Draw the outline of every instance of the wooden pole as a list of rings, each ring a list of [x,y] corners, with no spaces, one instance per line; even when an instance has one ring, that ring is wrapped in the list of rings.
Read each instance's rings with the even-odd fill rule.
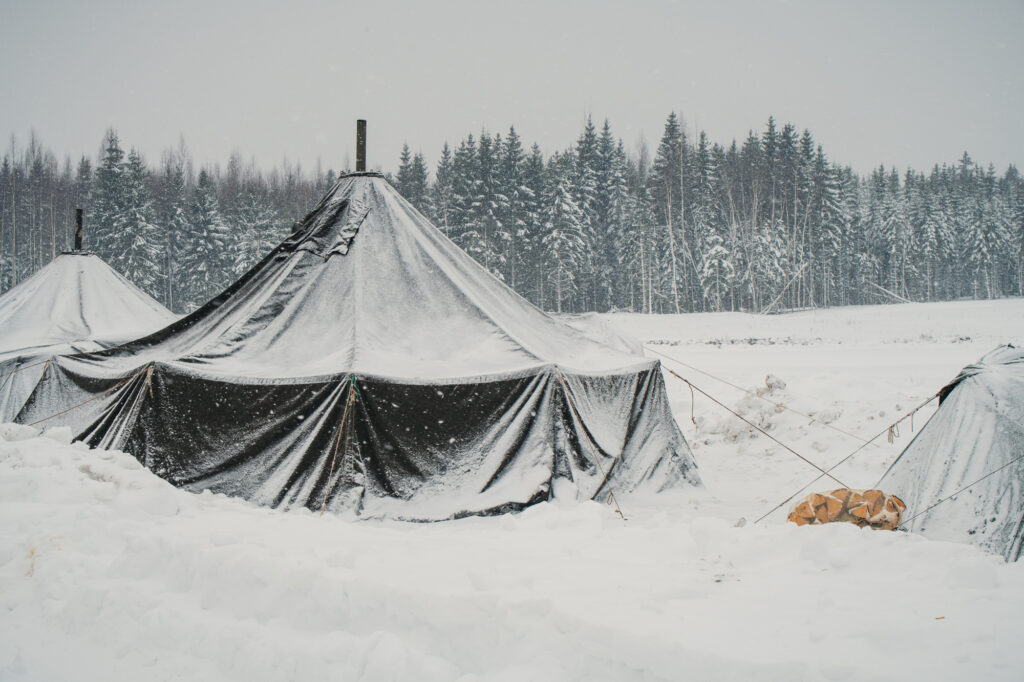
[[[76,225],[74,241],[74,251],[81,251],[83,247],[83,209],[79,208],[76,208],[75,215],[75,221]]]
[[[357,172],[366,172],[366,120],[360,119],[357,122],[357,145],[356,168]]]

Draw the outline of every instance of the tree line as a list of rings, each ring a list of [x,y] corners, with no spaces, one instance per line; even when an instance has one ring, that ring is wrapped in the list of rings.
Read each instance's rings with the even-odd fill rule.
[[[1024,295],[1024,180],[1013,165],[1000,176],[964,155],[956,163],[937,165],[927,172],[878,168],[863,177],[828,158],[809,132],[769,119],[764,129],[726,146],[711,142],[702,130],[691,136],[673,112],[652,155],[644,144],[629,154],[606,120],[599,130],[588,118],[575,144],[546,156],[536,143],[528,149],[513,127],[504,134],[469,134],[453,148],[445,143],[432,174],[421,154],[404,147],[391,181],[406,198],[487,269],[541,308],[561,312],[624,310],[659,313],[732,310],[767,311],[900,300],[925,301]],[[151,167],[136,149],[125,150],[112,129],[104,137],[98,158],[60,161],[33,135],[22,150],[13,139],[0,164],[0,290],[7,290],[72,244],[74,207],[85,207],[88,222],[86,246],[174,311],[189,311],[211,298],[268,252],[337,180],[336,171],[285,164],[266,172],[234,153],[225,166],[195,167],[183,142]]]

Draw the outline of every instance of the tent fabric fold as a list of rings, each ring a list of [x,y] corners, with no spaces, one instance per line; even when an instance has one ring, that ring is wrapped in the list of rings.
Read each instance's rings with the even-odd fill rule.
[[[515,510],[555,496],[556,486],[582,499],[603,500],[611,493],[701,485],[690,451],[672,416],[658,363],[556,320],[525,301],[460,250],[400,196],[381,175],[364,173],[344,176],[283,243],[223,293],[188,316],[158,332],[116,348],[57,359],[17,417],[27,423],[88,400],[61,419],[91,445],[125,449],[158,474],[186,490],[219,492],[271,506],[426,520]]]
[[[937,539],[971,543],[1013,561],[1019,559],[1024,538],[1024,350],[1007,345],[997,348],[961,371],[957,377],[939,392],[940,407],[884,475],[879,486],[900,496],[907,505],[908,530]]]

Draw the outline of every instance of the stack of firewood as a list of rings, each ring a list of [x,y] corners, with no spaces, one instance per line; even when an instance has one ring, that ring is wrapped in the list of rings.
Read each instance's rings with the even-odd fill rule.
[[[799,502],[788,516],[788,520],[800,525],[829,523],[834,522],[850,522],[862,527],[867,526],[877,529],[894,530],[900,525],[906,505],[900,498],[875,489],[865,490],[843,488],[824,493],[812,493]]]

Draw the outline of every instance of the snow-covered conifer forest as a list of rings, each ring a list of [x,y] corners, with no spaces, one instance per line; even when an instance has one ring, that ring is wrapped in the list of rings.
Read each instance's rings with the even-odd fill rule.
[[[809,131],[769,119],[763,131],[725,144],[709,140],[702,131],[691,135],[673,112],[656,147],[628,151],[606,120],[600,127],[588,119],[576,142],[549,154],[521,139],[513,127],[504,133],[478,132],[442,149],[434,170],[406,145],[391,179],[401,193],[461,247],[529,300],[552,312],[627,310],[636,312],[759,311],[911,300],[927,301],[1024,295],[1024,179],[1013,165],[1000,174],[968,156],[924,169],[878,168],[865,177],[829,157]],[[97,159],[62,160],[34,135],[23,145],[13,138],[0,163],[0,292],[12,287],[72,244],[75,207],[86,208],[86,246],[176,312],[191,310],[221,290],[277,243],[346,169],[308,169],[286,163],[269,171],[235,153],[224,166],[196,168],[184,143],[148,161],[112,130],[105,133]]]

